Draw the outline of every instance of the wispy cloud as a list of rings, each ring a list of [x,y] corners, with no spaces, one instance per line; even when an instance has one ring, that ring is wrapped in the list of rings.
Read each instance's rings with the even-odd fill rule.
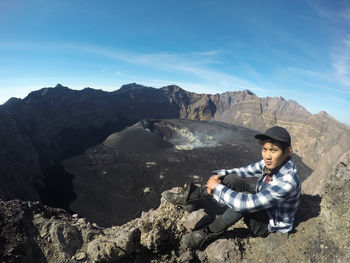
[[[350,36],[349,32],[350,24],[350,4],[346,1],[326,2],[327,6],[320,3],[320,2],[312,0],[308,0],[309,5],[316,11],[318,15],[326,19],[326,21],[333,23],[333,27],[331,24],[331,29],[334,33],[332,36],[332,41],[333,45],[330,49],[331,66],[333,71],[332,74],[333,82],[338,84],[338,91],[346,94],[350,94]]]
[[[350,23],[350,8],[347,8],[343,10],[338,14],[340,18],[341,18],[346,21]]]
[[[93,46],[69,45],[65,45],[65,48],[68,48],[88,53],[113,59],[127,63],[148,68],[152,68],[163,72],[174,73],[185,77],[196,78],[198,79],[197,85],[192,84],[187,86],[195,87],[204,86],[215,88],[216,91],[226,91],[238,89],[246,89],[257,90],[261,89],[258,85],[248,80],[226,73],[214,69],[210,66],[214,64],[220,64],[222,63],[218,55],[222,53],[220,50],[212,50],[204,52],[191,52],[178,54],[174,53],[159,52],[153,53],[138,53],[124,50],[104,48]]]
[[[171,84],[183,85],[183,88],[196,92],[206,92],[210,93],[215,92],[221,93],[227,91],[249,89],[255,92],[263,90],[259,85],[249,80],[241,78],[233,74],[226,73],[220,69],[220,65],[225,65],[225,61],[221,58],[225,56],[225,52],[221,50],[215,50],[184,52],[180,53],[162,52],[144,53],[115,48],[109,48],[97,46],[71,43],[42,43],[36,42],[22,43],[9,43],[0,43],[0,48],[7,49],[30,50],[52,52],[58,52],[64,54],[78,54],[108,58],[112,60],[110,65],[105,66],[100,69],[101,73],[113,72],[114,75],[123,76],[124,81],[128,78],[132,81],[144,80],[144,84],[150,83],[152,78],[157,75],[164,80],[160,81],[166,85]],[[150,70],[156,73],[152,76],[138,76],[125,73],[120,66],[113,65],[113,60],[135,66],[145,70]]]
[[[331,54],[332,58],[332,65],[334,69],[334,74],[336,78],[342,85],[346,86],[347,89],[350,93],[350,35],[347,35],[343,40],[339,41],[335,47],[333,49]]]
[[[316,71],[304,68],[290,67],[288,67],[287,70],[292,73],[298,74],[311,78],[321,80],[329,81],[333,81],[334,79],[328,74],[323,73]]]
[[[350,6],[347,1],[325,1],[322,5],[322,2],[313,0],[307,0],[306,2],[308,3],[311,8],[315,10],[319,16],[323,17],[333,22],[340,23],[338,22],[343,22],[345,21],[350,22]]]

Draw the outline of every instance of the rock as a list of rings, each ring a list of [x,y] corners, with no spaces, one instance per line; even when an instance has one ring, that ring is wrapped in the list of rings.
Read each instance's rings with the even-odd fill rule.
[[[209,262],[212,263],[222,263],[224,262],[237,263],[241,262],[241,253],[240,249],[238,245],[234,240],[226,239],[218,239],[218,240],[210,244],[205,250]]]
[[[123,258],[127,255],[126,251],[125,251],[119,247],[116,241],[117,240],[102,237],[94,240],[90,242],[87,246],[87,250],[86,251],[90,258],[95,261],[100,262],[111,262],[119,260]]]
[[[189,251],[189,250],[181,254],[178,260],[179,263],[185,263],[192,262],[194,259],[193,251]]]
[[[127,254],[119,247],[118,246],[114,240],[110,240],[102,238],[99,238],[94,240],[87,245],[87,253],[92,260],[99,262],[110,262],[118,260],[126,256]]]
[[[83,218],[79,218],[77,221],[78,224],[85,224],[85,219]]]
[[[67,258],[71,258],[82,245],[82,241],[81,234],[77,228],[68,224],[64,222],[53,222],[53,223],[50,228],[49,232],[52,242],[57,245],[59,250],[63,252]]]
[[[165,245],[170,238],[168,233],[165,228],[165,227],[157,217],[157,212],[154,210],[150,210],[147,214],[143,213],[139,222],[139,228],[141,232],[140,243],[142,245],[145,247],[158,253],[165,248]]]
[[[86,253],[82,252],[78,253],[73,257],[73,260],[82,261],[87,259],[87,257]]]
[[[212,221],[210,216],[203,210],[205,209],[201,209],[197,210],[184,217],[181,222],[182,224],[188,232],[198,229],[208,224]]]
[[[99,237],[88,243],[87,248],[87,255],[94,260],[104,262],[109,262],[114,260],[118,260],[126,257],[135,252],[140,242],[140,236],[138,228],[134,226],[138,224],[134,222],[130,224],[127,224],[123,227],[113,228],[115,229],[109,228],[104,230],[104,234]]]
[[[157,253],[161,251],[164,247],[165,244],[168,239],[168,233],[164,231],[162,227],[158,225],[159,226],[151,226],[153,227],[148,230],[150,231],[145,231],[145,229],[142,229],[141,240],[141,245],[142,245],[151,250],[156,252]]]
[[[131,222],[120,227],[115,230],[111,230],[110,227],[103,232],[112,238],[112,239],[117,245],[120,248],[128,254],[129,254],[133,253],[136,248],[138,248],[138,246],[140,242],[140,231],[138,227],[136,226],[138,225],[137,220],[135,221],[131,221]]]
[[[146,213],[142,213],[141,217],[138,221],[138,227],[141,232],[140,243],[143,246],[157,253],[161,253],[168,250],[174,246],[177,246],[182,233],[184,233],[184,229],[180,223],[181,219],[184,214],[184,212],[176,209],[176,207],[168,203],[162,198],[160,206],[156,211],[152,209]]]

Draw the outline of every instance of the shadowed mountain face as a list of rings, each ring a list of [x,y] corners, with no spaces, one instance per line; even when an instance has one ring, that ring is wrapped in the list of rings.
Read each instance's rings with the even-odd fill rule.
[[[0,169],[0,195],[2,199],[20,198],[32,200],[39,200],[38,190],[42,199],[50,204],[51,194],[57,191],[57,184],[65,185],[69,184],[68,191],[71,187],[72,175],[64,175],[60,162],[65,159],[82,153],[88,148],[103,142],[108,136],[145,118],[155,118],[159,119],[176,118],[199,120],[215,120],[262,131],[273,125],[282,125],[291,131],[294,152],[302,157],[304,162],[315,171],[305,183],[305,190],[321,194],[323,187],[322,178],[326,177],[334,163],[350,145],[350,131],[348,126],[340,124],[325,113],[312,115],[294,101],[287,101],[282,98],[260,98],[249,91],[231,92],[215,95],[190,93],[176,86],[172,86],[156,89],[135,84],[129,84],[114,92],[105,92],[88,88],[81,91],[75,91],[59,85],[54,88],[45,88],[31,93],[24,99],[11,99],[0,107],[0,139],[3,152]]]

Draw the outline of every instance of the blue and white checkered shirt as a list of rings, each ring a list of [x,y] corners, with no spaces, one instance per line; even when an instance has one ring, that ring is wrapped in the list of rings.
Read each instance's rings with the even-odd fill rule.
[[[301,185],[296,166],[294,164],[291,160],[288,161],[276,172],[272,175],[273,180],[268,183],[266,187],[262,188],[264,184],[264,170],[265,164],[264,159],[254,164],[245,167],[226,170],[221,170],[217,171],[220,176],[224,176],[230,174],[234,174],[241,177],[259,177],[256,187],[256,194],[237,192],[229,188],[222,184],[218,184],[213,191],[213,196],[216,201],[229,207],[238,212],[244,213],[249,212],[254,212],[259,210],[266,209],[269,219],[269,223],[268,228],[269,232],[273,232],[278,231],[284,233],[288,232],[292,229],[295,216],[300,201]]]

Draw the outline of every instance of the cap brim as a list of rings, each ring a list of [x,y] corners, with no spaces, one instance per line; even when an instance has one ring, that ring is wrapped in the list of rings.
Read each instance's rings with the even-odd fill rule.
[[[254,137],[261,140],[270,139],[275,139],[271,137],[264,134],[256,134]]]
[[[276,137],[269,136],[265,134],[258,134],[254,136],[256,137],[254,138],[256,138],[263,141],[269,139],[273,139],[271,140],[277,141],[283,143],[289,143],[287,142],[286,141]],[[290,147],[290,144],[289,145]]]

